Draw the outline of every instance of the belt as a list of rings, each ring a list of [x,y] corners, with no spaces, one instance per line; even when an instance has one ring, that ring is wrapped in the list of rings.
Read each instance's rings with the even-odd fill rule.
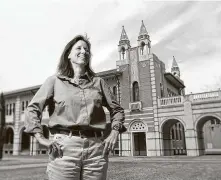
[[[102,131],[85,130],[61,130],[57,129],[53,132],[56,134],[58,133],[59,134],[63,134],[71,136],[72,136],[87,137],[85,138],[90,137],[103,137],[104,132]]]

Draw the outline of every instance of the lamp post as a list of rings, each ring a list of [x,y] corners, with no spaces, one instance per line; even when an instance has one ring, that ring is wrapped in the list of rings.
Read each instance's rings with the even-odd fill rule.
[[[118,76],[115,76],[117,81],[117,87],[118,93],[117,91],[118,97],[118,103],[120,104],[121,103],[120,100],[120,82]],[[120,156],[122,156],[122,134],[120,134]]]

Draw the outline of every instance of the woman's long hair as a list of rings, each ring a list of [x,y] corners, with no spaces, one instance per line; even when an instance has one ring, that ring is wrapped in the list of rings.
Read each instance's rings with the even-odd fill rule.
[[[60,58],[60,59],[57,70],[58,72],[58,74],[72,78],[74,75],[74,71],[71,63],[69,58],[68,57],[70,53],[73,46],[80,40],[84,41],[87,44],[89,52],[89,60],[85,68],[89,76],[93,77],[95,74],[93,70],[92,70],[90,66],[91,56],[91,44],[88,39],[88,38],[82,35],[77,35],[66,45],[62,54]]]

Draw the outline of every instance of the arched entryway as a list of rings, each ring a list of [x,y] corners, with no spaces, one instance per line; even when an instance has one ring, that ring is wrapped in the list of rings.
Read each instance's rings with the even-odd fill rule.
[[[146,125],[141,121],[135,121],[131,124],[130,129],[131,134],[132,132],[132,148],[133,156],[145,156],[147,155],[146,140]]]
[[[179,120],[175,119],[170,119],[165,122],[162,127],[163,146],[164,157],[165,156],[181,155],[185,155],[187,154],[186,150],[185,133],[184,127],[182,123]]]
[[[24,131],[25,128],[22,128],[21,131],[20,135],[21,139],[21,154],[29,154],[30,152],[30,135],[25,132]]]
[[[199,155],[214,154],[221,154],[221,143],[220,139],[221,135],[221,122],[219,118],[215,116],[205,116],[201,118],[200,118],[197,124],[196,128],[197,132],[197,136],[199,151]]]
[[[4,145],[4,150],[5,154],[12,154],[13,152],[13,146],[14,132],[12,128],[11,127],[7,127],[9,128],[6,128],[5,132]]]

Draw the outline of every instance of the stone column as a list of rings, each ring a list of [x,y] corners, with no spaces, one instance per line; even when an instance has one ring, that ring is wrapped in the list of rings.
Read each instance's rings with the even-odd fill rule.
[[[155,156],[160,156],[161,154],[161,144],[159,129],[158,112],[157,100],[156,87],[155,70],[153,55],[151,55],[150,57],[149,55],[150,61],[150,73],[151,81],[152,97],[153,105],[154,121],[154,133],[150,136],[154,135],[155,143]]]
[[[33,136],[30,136],[30,156],[34,155],[33,154]]]
[[[30,155],[32,156],[36,156],[37,155],[38,145],[37,139],[33,136],[30,136]]]
[[[155,134],[154,130],[153,132],[149,132],[149,130],[146,134],[146,138],[147,150],[147,156],[156,156],[157,152],[156,154],[156,141]]]
[[[19,126],[21,114],[21,109],[20,105],[21,106],[20,98],[19,95],[16,99],[15,110],[15,114],[14,129],[14,133],[13,148],[13,155],[19,155],[20,151],[21,142],[21,138],[19,132],[20,134],[19,130]]]
[[[33,138],[32,141],[33,141],[32,144],[33,148],[32,146],[33,150],[32,148],[32,155],[35,156],[39,153],[37,153],[38,148],[38,144],[39,145],[36,138],[35,137],[31,137]]]
[[[132,131],[130,135],[131,136],[130,141],[131,139],[131,156],[134,156],[134,137]]]
[[[196,131],[193,129],[187,129],[185,133],[186,139],[187,157],[188,156],[199,156],[199,151],[197,141]]]
[[[190,101],[188,100],[184,102],[184,122],[186,122],[185,136],[186,140],[186,144],[187,156],[199,156],[199,150],[197,140],[197,134],[195,128],[194,130],[193,117],[192,106]]]

